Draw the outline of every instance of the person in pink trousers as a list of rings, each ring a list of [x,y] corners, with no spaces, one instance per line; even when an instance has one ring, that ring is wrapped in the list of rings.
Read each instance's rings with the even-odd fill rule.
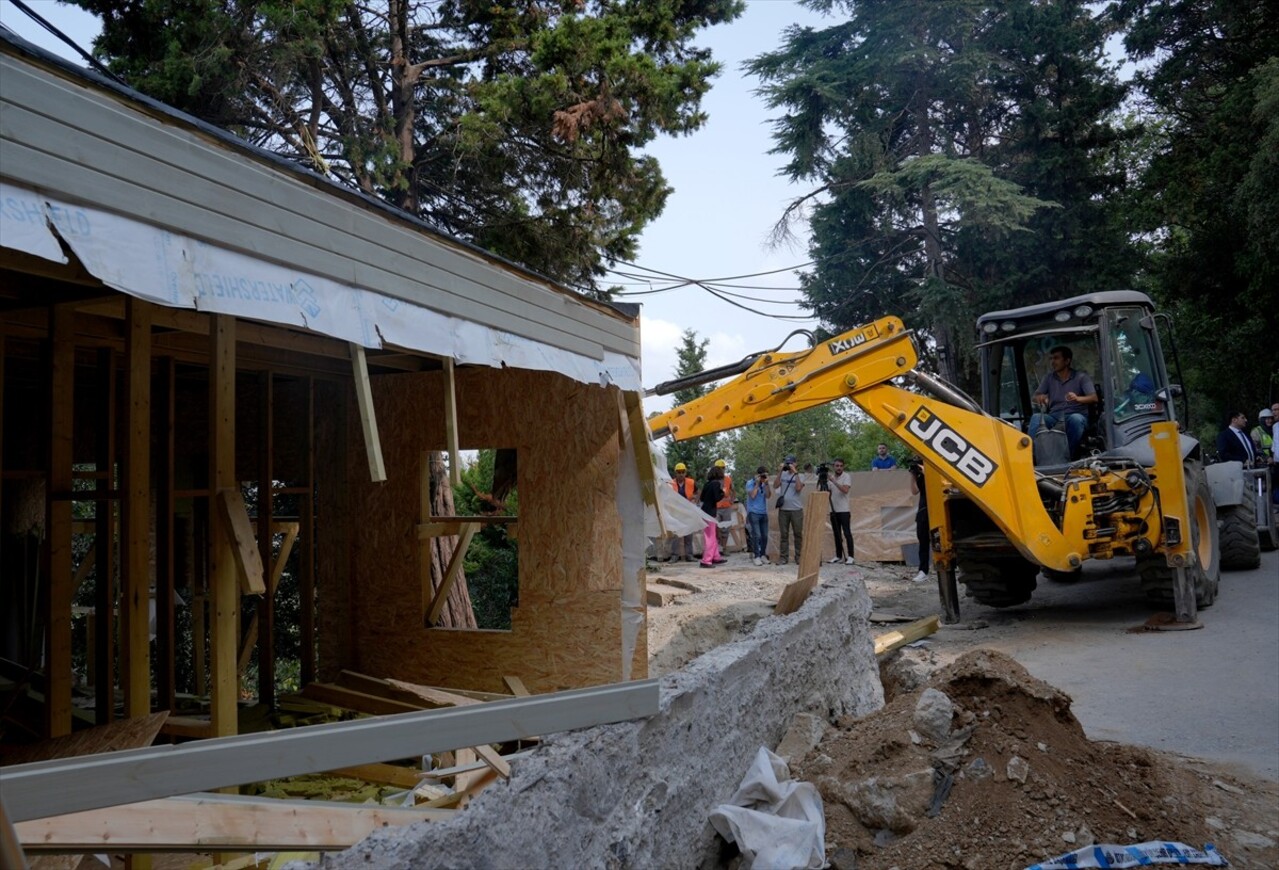
[[[717,506],[724,494],[723,486],[724,470],[720,467],[712,467],[707,476],[707,480],[701,489],[700,499],[702,511],[710,517],[704,530],[704,547],[700,567],[711,568],[726,561],[720,554],[717,533]]]

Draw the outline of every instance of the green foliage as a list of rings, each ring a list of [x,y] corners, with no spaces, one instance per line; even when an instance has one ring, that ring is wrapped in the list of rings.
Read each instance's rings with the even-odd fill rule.
[[[716,459],[722,458],[722,438],[712,435],[679,442],[670,441],[665,447],[669,468],[673,469],[676,463],[685,462],[689,474],[700,484]],[[706,369],[707,350],[709,339],[699,339],[695,330],[685,329],[681,336],[681,342],[677,352],[677,364],[674,374],[675,379],[698,374]],[[688,386],[672,394],[672,408],[706,395],[712,385]]]
[[[1273,341],[1279,327],[1275,290],[1279,280],[1274,254],[1279,237],[1279,57],[1279,10],[1272,4],[1206,0],[1123,0],[1112,5],[1116,19],[1127,27],[1125,43],[1131,57],[1148,62],[1136,76],[1160,127],[1129,212],[1134,231],[1143,239],[1148,283],[1155,298],[1175,317],[1181,359],[1200,434],[1216,431],[1227,408],[1242,407],[1251,412],[1279,395],[1279,346]]]
[[[1106,159],[1120,135],[1108,121],[1124,94],[1112,71],[1099,62],[1109,26],[1080,0],[1046,4],[1026,0],[998,3],[969,0],[810,0],[806,5],[830,13],[834,23],[826,29],[791,27],[778,50],[754,59],[747,67],[763,81],[762,95],[784,114],[774,121],[776,152],[790,157],[783,171],[793,179],[815,182],[816,190],[792,204],[789,219],[810,218],[813,267],[800,278],[807,307],[835,332],[890,313],[902,317],[939,351],[945,375],[971,377],[971,323],[982,310],[1032,303],[1094,289],[1121,287],[1136,265],[1107,199],[1124,180],[1107,171]]]
[[[511,630],[511,609],[518,604],[518,545],[502,524],[485,524],[472,539],[463,564],[478,628]],[[496,451],[491,449],[479,450],[475,462],[463,469],[461,484],[453,488],[455,505],[459,515],[469,516],[492,512],[492,505],[479,499],[477,493],[492,494]],[[518,517],[518,490],[513,490],[502,499],[506,507],[501,513]]]
[[[378,0],[364,4],[323,0],[73,0],[102,18],[103,30],[94,50],[137,89],[413,212],[436,226],[555,279],[598,295],[604,260],[634,257],[638,234],[663,208],[669,189],[655,160],[639,152],[658,135],[689,134],[706,120],[699,104],[719,66],[692,42],[700,28],[734,19],[742,10],[742,0],[658,0],[537,3],[524,0]]]

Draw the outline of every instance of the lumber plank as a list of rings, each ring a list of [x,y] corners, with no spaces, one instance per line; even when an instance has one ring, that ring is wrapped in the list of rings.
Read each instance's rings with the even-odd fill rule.
[[[513,696],[526,697],[531,694],[521,679],[516,676],[504,676],[503,681]]]
[[[222,527],[231,544],[231,552],[239,581],[240,592],[244,595],[263,595],[266,591],[265,574],[261,557],[245,502],[239,488],[219,488],[216,497],[217,506],[223,522]]]
[[[474,751],[478,758],[493,771],[503,778],[509,780],[511,773],[510,764],[488,744],[481,744],[474,747]]]
[[[120,750],[146,747],[152,744],[169,715],[167,711],[161,711],[147,716],[121,720],[32,744],[6,747],[0,757],[4,764],[18,764],[73,757]]]
[[[452,486],[460,486],[462,482],[457,413],[455,363],[452,357],[442,358],[444,377],[444,410],[446,438],[449,461],[450,482]]]
[[[472,698],[445,690],[415,684],[392,679],[387,679],[387,684],[391,687],[410,694],[435,707],[455,706],[459,707],[482,703]]]
[[[299,533],[300,524],[296,522],[272,522],[271,527],[272,535],[279,533],[284,534],[279,553],[272,564],[268,585],[267,597],[273,599],[278,587],[283,571]],[[250,616],[247,628],[241,642],[237,663],[239,675],[243,678],[251,657],[252,652],[257,643],[260,614],[256,609]]]
[[[422,709],[420,705],[414,705],[347,689],[336,685],[317,682],[309,684],[301,690],[301,694],[310,699],[372,715],[386,715],[409,712],[417,712]]]
[[[0,866],[17,870],[27,870],[28,866],[19,837],[6,808],[3,794],[0,794]],[[0,346],[0,354],[4,350]]]
[[[797,611],[818,584],[820,577],[821,553],[820,543],[825,519],[829,513],[829,493],[819,491],[811,494],[805,509],[804,524],[804,538],[810,544],[804,548],[799,561],[797,580],[785,587],[775,609],[775,614],[784,615]]]
[[[412,789],[419,785],[424,776],[422,771],[397,765],[382,763],[371,763],[352,767],[340,768],[328,771],[327,775],[348,777],[379,784],[389,785],[401,788]]]
[[[364,348],[353,341],[350,345],[351,359],[358,407],[372,482],[383,482],[387,479],[378,430]]]
[[[206,851],[215,846],[219,851],[275,851],[304,848],[326,851],[348,848],[379,828],[404,825],[426,820],[439,821],[451,817],[453,813],[429,808],[392,808],[368,805],[341,805],[329,802],[258,799],[216,795],[198,795],[157,800],[21,822],[14,827],[26,851],[92,852],[150,850],[183,852]]]
[[[435,626],[453,585],[460,574],[464,561],[465,555],[471,540],[479,526],[475,523],[466,523],[463,528],[456,545],[453,550],[445,575],[434,595],[424,621],[427,627]]]
[[[422,700],[421,698],[403,690],[391,687],[387,680],[373,677],[348,670],[342,670],[338,676],[337,683],[347,688],[404,701],[411,699]],[[479,701],[487,701],[508,700],[511,696],[507,694],[486,692],[448,687],[414,685],[415,687],[435,689]]]
[[[195,739],[202,739],[214,736],[210,719],[187,716],[170,716],[161,728],[161,732],[168,736]]]
[[[874,638],[874,651],[876,656],[881,656],[898,648],[930,635],[939,630],[940,621],[937,614],[908,623],[900,629],[884,633]]]

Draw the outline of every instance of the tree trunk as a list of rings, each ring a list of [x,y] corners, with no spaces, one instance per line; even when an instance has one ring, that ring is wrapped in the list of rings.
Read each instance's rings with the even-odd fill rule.
[[[472,606],[465,574],[462,570],[450,590],[439,618],[439,625],[446,628],[473,629],[478,627]],[[429,455],[431,502],[431,512],[433,516],[453,516],[455,511],[452,488],[442,452],[432,451]],[[433,593],[439,589],[456,545],[457,537],[442,536],[431,539],[431,583]]]

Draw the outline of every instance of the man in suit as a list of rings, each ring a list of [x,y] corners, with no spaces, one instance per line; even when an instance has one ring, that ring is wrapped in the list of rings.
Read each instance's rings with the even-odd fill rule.
[[[1219,461],[1240,461],[1246,466],[1251,465],[1255,458],[1255,449],[1249,436],[1246,432],[1247,416],[1243,411],[1232,411],[1230,415],[1228,425],[1219,433],[1216,444]]]

